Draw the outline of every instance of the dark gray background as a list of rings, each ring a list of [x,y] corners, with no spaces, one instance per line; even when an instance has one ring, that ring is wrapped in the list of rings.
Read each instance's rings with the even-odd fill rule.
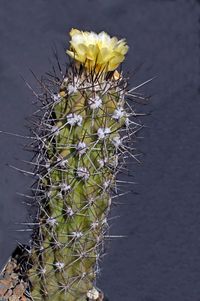
[[[200,137],[199,133],[200,113],[199,88],[200,84],[199,67],[199,35],[200,1],[190,0],[79,0],[68,1],[60,0],[0,0],[0,100],[1,106],[0,129],[23,134],[29,133],[25,127],[25,118],[33,111],[32,96],[20,78],[21,73],[34,87],[35,83],[30,73],[29,67],[39,76],[49,69],[49,61],[52,57],[51,46],[56,45],[62,59],[68,40],[68,33],[71,27],[97,31],[105,30],[111,34],[127,38],[130,50],[124,65],[125,70],[130,70],[132,87],[153,76],[159,77],[143,89],[148,94],[154,95],[149,105],[140,109],[153,112],[144,121],[147,127],[142,133],[143,138],[137,144],[138,149],[144,153],[140,167],[133,164],[131,170],[138,184],[131,188],[139,194],[132,194],[119,200],[125,204],[113,209],[115,214],[121,217],[117,220],[112,221],[111,234],[127,234],[128,238],[114,240],[109,244],[108,253],[102,264],[102,274],[98,285],[107,293],[110,301],[200,301],[200,167]],[[29,233],[15,232],[20,227],[14,223],[26,221],[27,209],[21,202],[20,197],[16,196],[16,192],[26,192],[32,181],[7,167],[6,163],[22,165],[14,159],[30,159],[30,154],[22,150],[23,139],[0,135],[0,267],[4,264],[16,245],[16,240],[27,242]]]

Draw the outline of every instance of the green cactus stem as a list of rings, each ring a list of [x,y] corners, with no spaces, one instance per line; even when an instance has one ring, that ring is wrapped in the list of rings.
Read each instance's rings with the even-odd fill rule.
[[[41,176],[38,182],[37,197],[39,201],[38,217],[37,218],[39,226],[36,232],[32,252],[32,267],[29,272],[31,282],[33,286],[32,295],[35,300],[85,300],[86,293],[92,289],[99,268],[98,263],[107,227],[107,218],[111,205],[112,191],[116,191],[116,176],[118,169],[120,151],[126,150],[121,135],[122,129],[126,129],[128,115],[124,107],[124,89],[126,84],[121,77],[115,81],[112,76],[110,79],[95,79],[89,74],[84,73],[80,75],[73,73],[73,77],[67,74],[62,83],[58,95],[51,99],[40,126],[40,132],[38,163],[39,168],[36,172]]]

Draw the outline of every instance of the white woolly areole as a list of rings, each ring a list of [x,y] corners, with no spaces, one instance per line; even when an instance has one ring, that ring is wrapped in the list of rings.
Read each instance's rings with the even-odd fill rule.
[[[59,131],[59,127],[55,126],[52,126],[51,130],[52,134],[57,135],[55,136],[59,135],[60,129]]]
[[[52,217],[48,217],[50,218],[47,218],[46,223],[47,223],[52,226],[55,226],[57,223],[56,219]]]
[[[113,156],[111,161],[110,162],[111,165],[116,168],[117,167],[119,162],[119,158],[117,154],[116,156]]]
[[[67,123],[71,125],[72,126],[76,125],[81,126],[82,124],[82,116],[74,113],[69,113],[71,114],[67,115]]]
[[[129,118],[126,118],[125,123],[126,127],[128,128],[130,126],[130,122],[131,123]]]
[[[86,143],[82,142],[79,142],[76,147],[76,149],[80,155],[84,154],[86,152],[87,148],[87,147]]]
[[[61,101],[60,100],[61,98],[59,94],[54,94],[53,93],[52,98],[54,101],[55,102]]]
[[[112,138],[112,142],[115,147],[118,148],[122,143],[122,139],[121,141],[120,137],[116,136]]]
[[[106,216],[102,221],[102,225],[108,225],[108,222]]]
[[[112,116],[113,119],[118,120],[124,116],[125,114],[124,110],[120,107],[116,109],[115,109]]]
[[[99,128],[97,132],[99,139],[103,139],[109,134],[110,134],[111,131],[110,128]]]
[[[68,83],[69,82],[69,78],[67,77],[66,76],[63,80],[64,83]]]
[[[67,215],[71,217],[72,216],[74,215],[74,212],[71,207],[67,207],[66,211]]]
[[[70,95],[76,93],[78,90],[76,85],[68,84],[67,90],[68,88],[68,94]]]
[[[92,110],[99,108],[101,106],[102,102],[101,98],[97,95],[96,96],[89,98],[88,102],[89,106]]]
[[[97,221],[95,221],[91,223],[91,229],[95,229],[99,226],[99,222]]]
[[[88,296],[89,300],[93,301],[91,300],[97,300],[99,297],[99,293],[96,288],[93,288],[87,292],[87,298]]]
[[[65,264],[62,262],[56,262],[55,264],[56,268],[59,268],[57,269],[62,270],[64,268]]]
[[[47,199],[48,198],[50,198],[52,193],[52,191],[50,190],[46,192]]]
[[[103,158],[105,159],[98,159],[99,166],[101,167],[101,168],[105,166],[106,163],[108,163],[108,158]]]
[[[102,166],[103,168],[105,163],[103,159],[98,159],[99,166],[102,168]]]
[[[41,268],[40,271],[41,274],[45,274],[46,272],[46,268]]]
[[[83,235],[83,233],[79,231],[74,231],[73,233],[72,231],[72,236],[76,239],[78,239],[82,237]]]
[[[63,158],[63,156],[62,158],[61,156],[57,158],[57,160],[58,164],[62,167],[66,167],[68,162],[68,160]]]
[[[61,190],[64,191],[69,191],[71,188],[71,186],[66,183],[62,183],[61,186]]]
[[[106,180],[105,182],[104,180],[103,187],[105,189],[106,189],[110,186],[111,182],[110,180]]]
[[[81,167],[77,169],[77,175],[78,177],[83,179],[86,180],[89,178],[89,173],[87,169],[83,167]]]
[[[88,199],[88,203],[89,205],[93,205],[93,204],[95,200],[95,199],[91,197],[91,198]]]
[[[45,164],[45,168],[48,170],[49,170],[51,165],[50,162],[51,161],[47,161]]]

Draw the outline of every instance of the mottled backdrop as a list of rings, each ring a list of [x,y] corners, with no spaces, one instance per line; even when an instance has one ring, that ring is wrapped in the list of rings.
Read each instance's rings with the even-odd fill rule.
[[[130,188],[133,192],[120,200],[123,204],[113,209],[113,214],[121,218],[112,219],[111,234],[127,235],[127,238],[112,240],[109,244],[106,255],[102,263],[102,274],[98,284],[106,293],[111,301],[200,301],[200,140],[199,57],[200,1],[189,0],[37,0],[0,0],[0,129],[27,135],[25,118],[33,111],[31,92],[25,87],[20,75],[24,76],[32,85],[37,86],[29,70],[33,70],[38,76],[49,70],[52,57],[52,48],[56,46],[62,61],[65,57],[64,52],[68,42],[68,33],[71,27],[97,31],[105,30],[111,34],[127,38],[130,50],[123,68],[130,72],[130,85],[134,86],[153,76],[158,76],[155,80],[143,89],[147,95],[153,95],[148,106],[141,106],[141,111],[152,112],[143,121],[146,125],[137,144],[138,150],[143,153],[141,165],[131,164],[131,172],[137,184]],[[16,137],[0,135],[0,267],[4,264],[16,245],[16,241],[27,242],[31,233],[15,232],[24,227],[16,224],[26,221],[28,213],[16,192],[26,193],[32,180],[23,176],[8,167],[7,163],[21,166],[20,160],[28,160],[32,155],[22,150],[26,141]]]

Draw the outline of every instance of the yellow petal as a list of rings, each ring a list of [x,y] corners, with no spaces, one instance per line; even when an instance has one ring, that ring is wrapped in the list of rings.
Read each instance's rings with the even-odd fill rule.
[[[95,67],[95,73],[102,69],[107,70],[104,72],[115,70],[124,59],[126,54],[128,50],[128,47],[124,39],[119,40],[115,37],[110,37],[107,33],[103,31],[98,34],[94,32],[82,31],[73,28],[70,32],[71,40],[70,42],[71,46],[70,50],[66,50],[68,55],[84,65],[85,68],[90,68]]]

